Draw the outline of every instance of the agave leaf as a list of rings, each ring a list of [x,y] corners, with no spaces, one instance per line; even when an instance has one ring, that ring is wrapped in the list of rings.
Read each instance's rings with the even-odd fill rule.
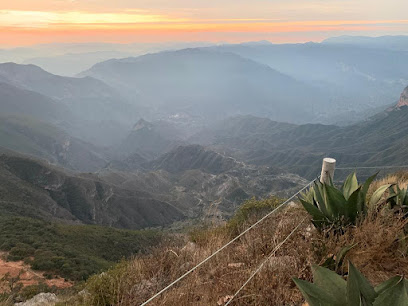
[[[346,213],[345,215],[353,224],[360,213],[364,212],[365,203],[364,202],[361,195],[361,187],[358,188],[358,189],[354,191],[352,195],[349,198],[346,204]]]
[[[337,269],[336,268],[336,262],[334,258],[334,255],[333,255],[329,257],[323,262],[323,264],[321,266],[328,269],[333,270]]]
[[[348,176],[344,183],[342,188],[343,194],[346,200],[348,200],[352,193],[359,188],[358,182],[357,180],[356,173],[354,172]]]
[[[325,291],[314,284],[306,281],[294,278],[293,280],[299,289],[310,306],[341,306],[345,305],[341,303],[337,303],[333,296],[332,296]]]
[[[381,293],[375,301],[373,305],[376,306],[407,306],[408,304],[408,295],[405,284],[405,280],[401,277],[397,284],[393,286],[389,287],[381,292]]]
[[[389,193],[389,194],[386,200],[386,202],[390,204],[390,208],[395,208],[393,207],[397,205],[398,198],[397,200],[398,195],[394,190],[394,189],[392,186],[388,189]]]
[[[328,210],[330,210],[332,215],[336,218],[337,218],[342,215],[346,215],[346,200],[343,195],[339,190],[332,186],[328,185],[324,185],[325,190],[327,195],[327,206]]]
[[[402,277],[400,276],[396,276],[394,277],[393,277],[375,287],[375,291],[380,295],[386,290],[394,286],[399,282],[401,281]]]
[[[350,261],[349,263],[349,274],[347,282],[347,293],[348,305],[360,305],[362,301],[362,303],[366,305],[372,305],[377,296],[378,296],[374,289],[368,281],[355,267]]]
[[[321,228],[322,224],[326,222],[327,219],[326,218],[324,214],[316,207],[314,205],[307,202],[301,199],[299,199],[301,202],[306,211],[311,215],[313,223],[317,228]]]
[[[336,273],[326,268],[315,265],[313,265],[312,268],[314,284],[321,288],[327,293],[331,295],[338,304],[345,305],[347,302],[347,282],[341,277]]]
[[[343,263],[345,257],[349,251],[357,245],[357,243],[355,244],[343,247],[340,250],[337,254],[336,257],[336,265],[335,270],[338,271],[339,267],[341,267]]]
[[[323,186],[320,182],[315,182],[314,189],[314,193],[315,197],[320,209],[326,211],[326,212],[327,217],[330,213],[328,210],[327,204],[324,193]]]
[[[318,208],[321,212],[327,219],[331,220],[333,219],[332,217],[327,210],[325,205],[318,205],[318,204],[314,198],[313,197],[313,202],[314,206]]]
[[[380,200],[385,192],[392,184],[387,184],[380,187],[375,191],[371,197],[370,201],[369,203],[370,207],[375,206]]]
[[[376,173],[368,178],[363,185],[362,190],[362,194],[363,200],[365,203],[366,199],[366,196],[369,188],[372,183],[377,176],[379,172]]]
[[[400,191],[399,189],[400,201],[400,205],[402,206],[406,206],[408,204],[407,189],[401,189]]]

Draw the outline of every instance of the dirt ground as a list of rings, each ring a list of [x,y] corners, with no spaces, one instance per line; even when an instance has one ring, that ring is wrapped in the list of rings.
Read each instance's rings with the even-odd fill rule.
[[[17,277],[20,273],[20,279],[19,283],[23,284],[23,286],[26,286],[38,284],[42,282],[46,283],[49,286],[55,286],[59,288],[64,288],[71,287],[73,284],[70,282],[64,280],[63,278],[47,279],[44,277],[43,272],[37,271],[33,271],[30,266],[24,263],[23,261],[11,262],[4,260],[4,253],[0,253],[0,279],[2,279],[8,272],[11,277]],[[0,292],[7,291],[7,287],[0,283]]]

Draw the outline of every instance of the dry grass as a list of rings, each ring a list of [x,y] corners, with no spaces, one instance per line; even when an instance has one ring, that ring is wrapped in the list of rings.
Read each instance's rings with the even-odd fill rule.
[[[292,208],[267,220],[263,224],[247,234],[239,241],[226,249],[186,278],[175,287],[153,302],[152,305],[216,305],[226,297],[233,294],[245,281],[253,271],[265,258],[293,229],[307,215],[301,208]],[[115,283],[115,287],[108,291],[116,293],[112,304],[123,305],[134,305],[139,304],[148,298],[223,245],[231,238],[228,231],[214,230],[209,230],[206,235],[207,239],[197,244],[188,243],[185,248],[161,249],[147,257],[134,259],[123,267],[122,273],[118,273],[117,279],[110,282],[102,278],[110,278],[115,273],[108,273],[100,277],[95,277],[95,289],[99,290],[99,294],[92,293],[88,303],[92,305],[103,305],[107,304],[100,297],[106,294],[106,288],[101,287],[101,283]],[[310,263],[318,260],[312,247],[312,241],[318,233],[306,221],[302,226],[276,254],[276,255],[241,293],[232,305],[262,305],[299,304],[304,300],[291,280],[292,276],[311,279]],[[248,220],[249,224],[255,220]]]
[[[408,220],[404,219],[400,215],[396,215],[391,211],[387,210],[383,210],[378,214],[372,213],[362,222],[357,226],[349,228],[344,235],[336,237],[325,237],[324,242],[329,252],[335,254],[343,246],[358,244],[348,253],[347,258],[356,265],[365,276],[371,281],[373,285],[377,285],[391,277],[397,275],[408,275],[408,265],[407,248],[405,242],[404,228]]]
[[[344,235],[333,236],[328,233],[318,233],[307,219],[299,229],[282,247],[262,270],[245,288],[231,305],[300,305],[305,301],[292,281],[293,276],[312,281],[310,266],[313,263],[320,264],[329,256],[338,252],[342,247],[357,244],[347,256],[374,285],[398,274],[408,274],[408,261],[404,230],[407,221],[390,210],[384,209],[379,212],[371,211],[367,218],[354,227],[348,227]],[[305,211],[297,205],[272,216],[219,254],[151,303],[151,305],[223,305],[247,279],[250,275],[266,257],[307,215]],[[108,272],[95,277],[88,282],[87,289],[89,294],[81,304],[96,305],[139,305],[230,240],[232,235],[227,226],[204,230],[195,234],[195,243],[185,241],[176,245],[170,243],[156,250],[150,255],[125,262]],[[408,175],[397,174],[373,183],[372,190],[385,183],[399,183],[402,188],[408,183]],[[242,225],[242,230],[258,219],[254,216]]]

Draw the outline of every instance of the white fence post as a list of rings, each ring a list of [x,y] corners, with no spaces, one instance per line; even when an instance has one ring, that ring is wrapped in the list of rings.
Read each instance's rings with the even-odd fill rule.
[[[323,161],[321,174],[320,181],[322,183],[329,184],[334,178],[334,173],[336,164],[336,160],[332,158],[324,158]]]

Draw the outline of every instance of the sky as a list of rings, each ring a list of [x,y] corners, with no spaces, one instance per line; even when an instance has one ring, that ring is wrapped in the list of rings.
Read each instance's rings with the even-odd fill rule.
[[[68,43],[100,42],[119,43],[186,41],[217,42],[236,42],[268,40],[274,43],[320,41],[326,38],[341,35],[363,35],[372,36],[408,34],[408,0],[217,0],[0,0],[0,45],[13,47],[49,43]]]

